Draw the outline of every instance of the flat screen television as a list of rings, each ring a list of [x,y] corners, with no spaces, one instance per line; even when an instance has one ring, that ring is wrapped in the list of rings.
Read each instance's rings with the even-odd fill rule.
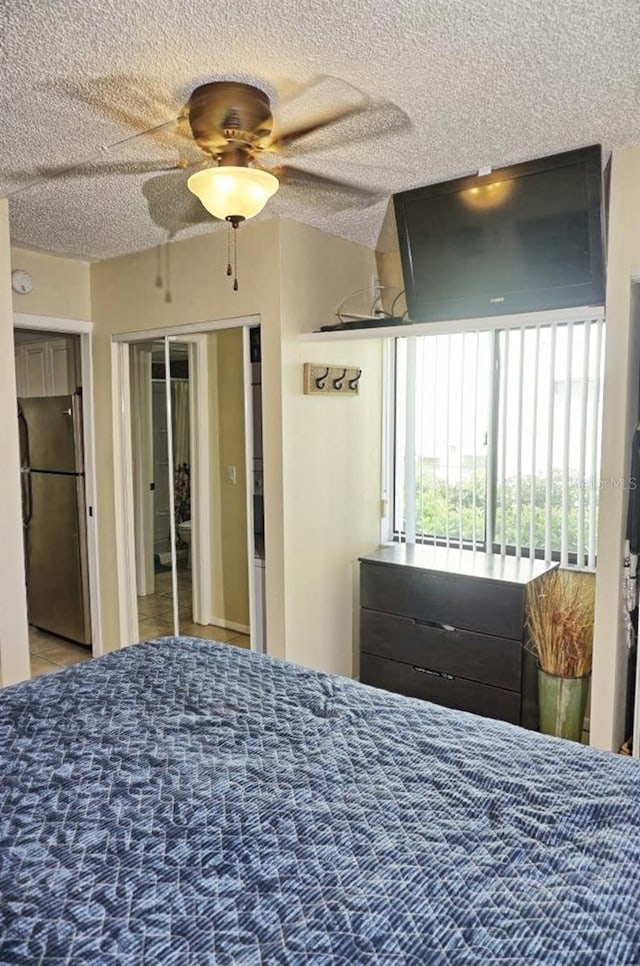
[[[414,322],[460,319],[604,304],[604,273],[601,147],[592,146],[496,170],[485,176],[475,175],[396,194],[394,200],[409,320]]]

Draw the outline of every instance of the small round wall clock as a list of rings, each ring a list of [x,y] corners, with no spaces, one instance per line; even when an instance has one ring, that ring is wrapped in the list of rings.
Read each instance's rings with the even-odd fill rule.
[[[17,269],[12,272],[11,279],[13,291],[19,294],[27,294],[31,292],[33,285],[33,281],[29,272],[21,269]]]

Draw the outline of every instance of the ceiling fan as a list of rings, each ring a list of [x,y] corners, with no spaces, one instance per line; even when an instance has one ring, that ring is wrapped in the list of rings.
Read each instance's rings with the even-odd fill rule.
[[[325,204],[328,196],[339,197],[342,208],[371,205],[385,197],[381,191],[293,165],[279,159],[299,150],[304,154],[387,134],[411,127],[408,115],[388,101],[375,101],[348,86],[349,96],[343,106],[308,116],[291,125],[280,127],[275,123],[268,94],[254,85],[237,81],[220,80],[196,86],[178,117],[140,132],[102,149],[99,154],[62,167],[39,169],[40,177],[8,194],[17,193],[54,177],[162,173],[164,178],[186,179],[188,189],[201,201],[202,209],[186,205],[176,221],[180,228],[206,220],[205,211],[236,229],[242,222],[257,215],[281,186],[304,189],[310,200],[319,194]],[[164,161],[120,161],[113,159],[115,150],[145,137],[176,148],[180,159],[171,165]],[[152,186],[154,210],[149,205],[152,219],[161,206],[162,183],[159,177]],[[95,94],[68,90],[72,96],[94,106],[105,106]],[[313,97],[324,82],[336,79],[320,77],[302,92]],[[167,190],[175,189],[175,182],[166,184]],[[138,120],[127,114],[128,124]]]
[[[228,221],[235,230],[244,221],[257,215],[280,187],[280,181],[306,181],[312,185],[330,187],[366,198],[372,203],[380,198],[380,193],[333,178],[322,176],[288,164],[265,166],[261,160],[264,156],[285,154],[300,141],[314,133],[376,109],[367,101],[354,104],[280,131],[275,130],[269,97],[264,91],[252,85],[230,81],[218,81],[199,86],[192,92],[187,105],[189,126],[196,145],[207,157],[187,181],[188,189],[198,197],[205,209],[217,218]],[[394,118],[394,123],[409,121],[400,111]],[[231,274],[230,263],[226,274]]]
[[[325,117],[304,123],[290,130],[275,134],[269,98],[262,90],[247,84],[223,81],[202,85],[194,90],[187,105],[189,125],[196,144],[210,158],[188,179],[188,187],[200,200],[205,208],[216,217],[227,220],[235,227],[242,221],[259,213],[272,195],[279,189],[279,181],[302,176],[318,183],[344,185],[338,180],[318,176],[287,165],[265,167],[258,159],[266,154],[284,154],[298,141],[312,133],[363,111],[361,105],[351,106]]]
[[[69,176],[124,175],[193,170],[196,174],[190,190],[208,183],[211,175],[201,176],[201,171],[214,171],[219,168],[262,172],[272,178],[256,178],[255,183],[269,184],[275,194],[280,184],[326,188],[352,197],[354,203],[379,200],[381,191],[284,163],[274,163],[277,156],[287,156],[297,151],[304,153],[350,144],[409,128],[411,124],[405,112],[389,101],[373,100],[350,85],[338,81],[344,101],[344,89],[348,90],[348,102],[339,108],[321,112],[289,126],[278,127],[274,120],[268,95],[258,87],[243,82],[222,80],[207,83],[195,88],[178,116],[103,147],[95,154],[61,166],[37,168],[37,176],[7,192],[7,196],[18,194],[47,180]],[[114,152],[143,138],[174,147],[181,159],[169,165],[166,160],[118,161]],[[81,102],[103,110],[126,123],[142,127],[140,119],[133,113],[109,106],[100,87],[95,92],[63,86],[62,92]],[[325,85],[335,79],[322,75],[294,96],[294,102],[305,96],[312,100],[319,90],[326,97]],[[237,215],[242,221],[242,211],[231,211],[226,205],[210,214],[223,219]],[[136,89],[140,100],[150,99],[139,81]],[[124,92],[132,98],[137,93],[132,80]],[[207,207],[199,187],[195,192]]]

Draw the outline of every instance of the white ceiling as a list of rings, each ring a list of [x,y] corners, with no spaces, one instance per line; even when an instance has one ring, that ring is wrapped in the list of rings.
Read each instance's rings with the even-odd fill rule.
[[[177,114],[197,84],[220,79],[245,80],[269,93],[277,120],[302,118],[320,105],[350,101],[353,89],[396,105],[410,117],[412,130],[339,146],[318,133],[307,145],[317,150],[292,155],[290,162],[375,188],[387,198],[394,191],[456,177],[486,165],[498,166],[600,141],[607,150],[640,141],[640,1],[631,0],[357,0],[345,4],[323,0],[255,0],[251,4],[206,0],[3,0],[0,11],[0,195],[43,177],[39,169],[55,168],[97,155],[101,149]],[[86,258],[102,258],[160,244],[170,231],[180,237],[221,227],[209,221],[179,230],[185,216],[199,209],[184,185],[185,173],[54,177],[10,196],[12,239],[15,244]],[[284,186],[260,216],[285,215],[373,247],[385,212],[386,200],[369,207],[337,212],[338,197]],[[145,136],[106,154],[112,160],[176,162],[176,140]],[[290,95],[321,75],[330,79],[290,102]]]

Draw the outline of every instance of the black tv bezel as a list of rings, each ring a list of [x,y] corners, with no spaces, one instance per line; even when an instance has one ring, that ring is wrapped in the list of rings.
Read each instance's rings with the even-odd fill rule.
[[[471,175],[445,182],[423,186],[393,195],[409,319],[413,322],[430,322],[498,316],[583,306],[603,306],[605,296],[605,277],[602,205],[602,154],[600,144],[591,146],[493,170],[486,176]],[[512,294],[501,303],[495,303],[485,296],[440,299],[436,300],[419,297],[414,272],[413,256],[406,215],[408,208],[431,196],[456,193],[496,182],[517,179],[531,174],[575,164],[584,161],[588,206],[589,241],[592,271],[590,281],[571,285],[532,288]]]

